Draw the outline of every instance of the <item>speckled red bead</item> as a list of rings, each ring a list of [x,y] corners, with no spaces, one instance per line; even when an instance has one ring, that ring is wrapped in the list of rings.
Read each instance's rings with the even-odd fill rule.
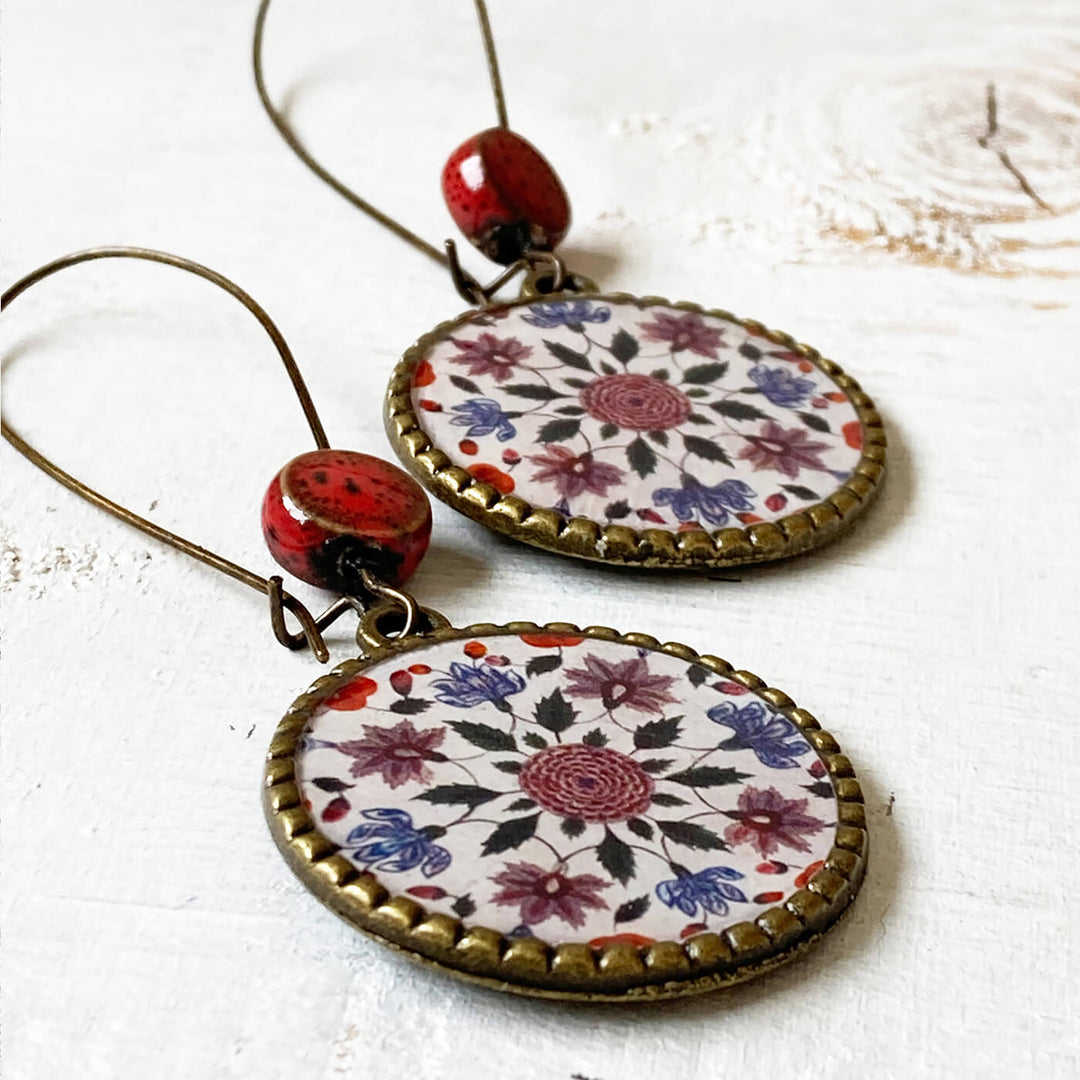
[[[442,173],[442,191],[450,213],[465,236],[490,259],[503,264],[510,264],[530,250],[551,251],[563,239],[571,223],[568,197],[556,173],[542,155],[524,138],[504,128],[491,128],[468,139],[452,153]]]
[[[364,568],[391,585],[402,585],[415,571],[428,547],[432,523],[431,505],[421,486],[400,468],[369,454],[338,450],[318,450],[303,454],[289,462],[269,485],[262,507],[263,534],[274,559],[292,575],[313,585],[344,594],[363,594],[361,572]]]

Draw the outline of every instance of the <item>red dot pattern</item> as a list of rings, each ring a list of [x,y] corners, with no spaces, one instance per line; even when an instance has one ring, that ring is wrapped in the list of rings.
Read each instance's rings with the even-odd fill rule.
[[[443,170],[442,189],[447,206],[455,222],[469,241],[493,258],[492,235],[496,229],[523,224],[528,246],[536,250],[551,250],[563,239],[570,225],[570,205],[565,191],[556,173],[539,151],[519,135],[501,128],[492,128],[468,139],[452,153]],[[523,252],[498,260],[510,262]]]

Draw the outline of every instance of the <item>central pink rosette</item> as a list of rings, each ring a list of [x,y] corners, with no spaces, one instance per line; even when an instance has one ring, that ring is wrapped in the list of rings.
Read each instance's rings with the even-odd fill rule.
[[[685,393],[666,382],[647,375],[626,373],[606,376],[589,383],[580,392],[581,403],[590,415],[603,422],[638,431],[666,430],[683,424],[692,410],[692,403]]]
[[[625,820],[643,814],[649,807],[654,789],[654,781],[631,756],[611,749],[580,744],[554,745],[537,753],[528,760],[519,774],[520,787],[542,808],[563,817],[588,822],[608,822]]]

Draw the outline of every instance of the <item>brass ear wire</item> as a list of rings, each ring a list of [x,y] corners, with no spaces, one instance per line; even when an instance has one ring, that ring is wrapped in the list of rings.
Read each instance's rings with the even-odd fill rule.
[[[284,590],[281,576],[265,578],[142,517],[79,481],[31,446],[0,417],[0,433],[20,453],[41,470],[80,497],[131,526],[266,595],[270,602],[271,623],[276,639],[289,649],[309,648],[322,664],[329,660],[329,651],[320,632],[347,610],[364,611],[362,602],[352,597],[341,598],[316,619],[301,602]],[[329,442],[299,368],[281,332],[263,308],[252,297],[232,281],[196,262],[169,253],[136,247],[112,246],[95,248],[63,256],[34,270],[6,290],[0,299],[0,310],[4,310],[22,293],[49,276],[79,263],[108,258],[133,258],[172,266],[207,280],[237,299],[256,319],[274,343],[299,400],[318,449],[329,449]],[[286,609],[296,617],[302,629],[298,635],[289,632],[285,619]]]
[[[265,80],[262,56],[266,22],[271,0],[261,0],[256,16],[252,46],[252,61],[255,86],[265,112],[284,141],[302,162],[320,179],[355,207],[392,232],[401,239],[448,270],[456,290],[467,303],[483,307],[490,303],[495,293],[518,274],[524,272],[533,282],[545,278],[555,284],[546,291],[557,292],[562,286],[566,271],[561,259],[547,252],[531,253],[501,272],[490,285],[484,286],[460,264],[454,242],[448,239],[442,251],[366,200],[331,173],[305,148],[285,117],[271,102]],[[489,18],[484,0],[474,0],[482,37],[499,126],[505,129],[509,126],[504,92]]]

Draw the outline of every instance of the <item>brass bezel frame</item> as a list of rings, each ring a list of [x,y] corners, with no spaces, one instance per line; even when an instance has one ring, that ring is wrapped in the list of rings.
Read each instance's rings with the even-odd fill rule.
[[[807,552],[843,534],[877,495],[885,473],[886,439],[882,421],[871,398],[837,364],[783,332],[769,329],[756,320],[739,318],[726,311],[686,302],[673,303],[656,296],[637,297],[626,293],[585,292],[565,296],[611,303],[631,303],[642,309],[660,305],[728,320],[755,334],[800,354],[835,382],[852,403],[863,429],[863,450],[850,478],[822,502],[773,521],[737,528],[675,532],[599,523],[583,517],[567,517],[553,509],[536,507],[514,494],[504,495],[451,462],[446,453],[435,446],[411,400],[413,371],[431,345],[478,312],[471,310],[442,323],[418,339],[395,368],[386,393],[385,422],[390,443],[407,469],[436,497],[464,515],[504,535],[551,552],[604,563],[654,569],[705,569],[767,562]],[[534,297],[502,305],[511,308],[536,302]]]
[[[593,626],[582,629],[567,623],[514,622],[504,625],[476,624],[463,628],[447,626],[372,648],[366,657],[347,661],[319,680],[289,708],[270,743],[264,777],[264,808],[271,835],[290,867],[320,901],[361,932],[417,960],[488,988],[534,997],[615,1002],[648,1001],[689,995],[727,987],[771,970],[806,951],[843,916],[859,888],[866,869],[868,840],[862,794],[849,759],[813,716],[750,672],[734,669],[728,662],[677,643],[662,644],[652,636]],[[798,727],[825,763],[837,797],[837,835],[824,865],[802,889],[753,920],[677,942],[666,941],[640,947],[619,943],[597,949],[575,943],[552,946],[537,938],[508,939],[490,928],[470,926],[442,913],[430,914],[412,898],[392,895],[371,872],[358,870],[318,828],[303,804],[295,778],[295,755],[300,737],[317,705],[346,679],[385,659],[431,643],[497,634],[537,633],[543,630],[571,633],[659,651],[700,665],[757,693]]]

